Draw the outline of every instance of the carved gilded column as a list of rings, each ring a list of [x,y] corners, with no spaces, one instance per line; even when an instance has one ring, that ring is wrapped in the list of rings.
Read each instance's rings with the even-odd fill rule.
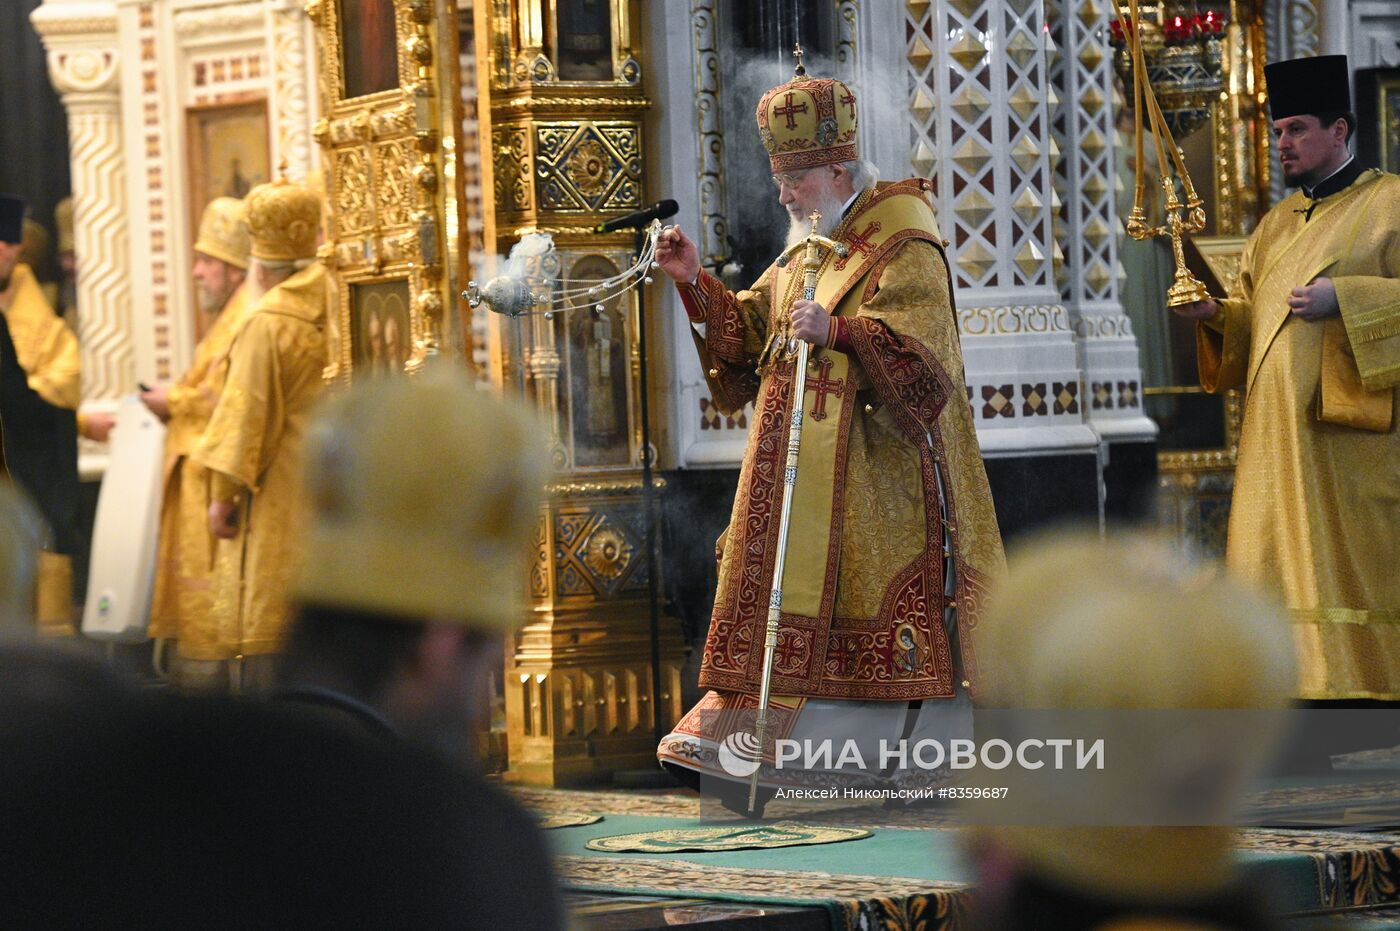
[[[1056,99],[1072,103],[1052,106],[1050,124],[1054,141],[1062,154],[1055,167],[1054,230],[1064,260],[1056,263],[1058,285],[1080,348],[1080,359],[1086,382],[1086,419],[1105,442],[1152,441],[1158,430],[1144,413],[1142,397],[1143,382],[1136,339],[1119,299],[1117,240],[1115,140],[1112,57],[1107,35],[1112,0],[1047,0],[1046,11],[1053,48],[1050,54],[1050,78]]]
[[[129,224],[123,151],[117,11],[115,3],[47,0],[30,17],[45,46],[50,79],[61,96],[68,115],[77,274],[83,402],[114,400],[135,388],[128,259]]]
[[[551,305],[552,313],[505,322],[501,367],[538,409],[550,427],[552,459],[558,471],[541,517],[530,587],[534,613],[507,658],[505,680],[510,766],[514,778],[545,785],[600,780],[619,769],[655,767],[655,730],[671,725],[680,714],[680,671],[684,648],[676,621],[662,616],[660,709],[653,698],[648,591],[654,567],[647,551],[642,447],[639,312],[637,295],[630,293],[601,304]],[[601,280],[632,264],[632,233],[597,235],[591,231],[600,221],[645,206],[642,114],[651,104],[642,91],[638,36],[628,0],[597,4],[563,0],[494,0],[489,34],[478,37],[478,54],[490,53],[491,151],[497,250],[504,255],[526,232],[548,232],[557,246],[541,273],[565,282]]]

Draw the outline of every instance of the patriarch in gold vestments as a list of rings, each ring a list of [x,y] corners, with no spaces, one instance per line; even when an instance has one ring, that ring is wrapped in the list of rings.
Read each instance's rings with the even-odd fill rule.
[[[73,633],[72,557],[79,546],[76,408],[80,399],[80,367],[76,335],[53,310],[29,266],[19,262],[24,230],[24,201],[14,195],[0,194],[0,455],[4,474],[34,500],[48,526],[49,538],[39,556],[36,615],[40,629],[52,633]]]
[[[191,459],[210,471],[209,531],[218,538],[211,624],[196,644],[181,644],[182,659],[230,662],[230,683],[234,688],[262,686],[271,672],[265,658],[279,650],[287,618],[287,591],[296,566],[304,502],[299,487],[304,438],[310,410],[321,392],[325,365],[326,275],[320,264],[308,264],[315,256],[320,215],[319,197],[302,186],[280,179],[253,189],[244,201],[251,240],[251,271],[255,286],[263,291],[233,335],[224,385]]]
[[[1312,700],[1400,700],[1400,439],[1394,416],[1400,376],[1400,178],[1360,166],[1346,146],[1354,128],[1345,55],[1275,63],[1266,69],[1271,115],[1286,182],[1300,188],[1267,213],[1245,245],[1238,284],[1227,299],[1187,305],[1177,311],[1197,320],[1201,383],[1211,392],[1243,386],[1245,403],[1227,545],[1227,563],[1239,576],[1279,592],[1290,610],[1300,661],[1300,698]]]
[[[793,222],[790,246],[807,235],[809,214],[818,211],[817,231],[843,246],[825,253],[813,299],[804,300],[801,261],[774,262],[749,289],[735,293],[700,268],[695,245],[676,228],[661,234],[659,265],[677,282],[715,402],[725,412],[756,404],[731,521],[718,543],[718,591],[701,667],[700,684],[711,690],[660,745],[660,760],[685,780],[704,775],[734,783],[741,774],[720,766],[726,730],[757,706],[777,540],[794,372],[784,348],[791,336],[811,343],[789,537],[782,579],[782,610],[773,670],[772,737],[792,740],[842,738],[868,742],[861,755],[874,761],[876,741],[966,736],[976,666],[973,633],[984,592],[1004,567],[1000,536],[967,398],[948,262],[922,179],[879,185],[869,163],[858,160],[855,94],[842,82],[808,77],[801,65],[792,80],[765,93],[757,108],[757,121],[779,192]],[[909,785],[938,778],[932,773],[776,769],[768,746],[759,780],[769,787],[880,782]]]
[[[158,554],[148,634],[155,640],[174,640],[180,655],[206,655],[221,637],[214,612],[214,541],[208,527],[209,471],[191,459],[223,389],[233,337],[251,307],[251,283],[246,279],[250,247],[242,200],[223,197],[212,200],[203,213],[195,246],[194,276],[203,312],[215,315],[214,322],[196,347],[191,367],[173,384],[142,391],[141,400],[166,423],[164,479]]]

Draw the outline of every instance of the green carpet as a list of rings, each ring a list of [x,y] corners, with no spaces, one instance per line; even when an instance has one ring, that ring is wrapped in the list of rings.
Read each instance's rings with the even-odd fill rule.
[[[730,901],[825,906],[837,931],[862,927],[951,931],[964,927],[970,870],[960,851],[957,829],[881,827],[871,824],[871,838],[820,846],[659,855],[599,853],[586,849],[589,840],[621,834],[712,825],[734,827],[734,821],[609,813],[603,822],[549,831],[564,887],[580,891],[697,897]],[[1400,901],[1400,835],[1253,829],[1242,832],[1239,856],[1244,872],[1267,889],[1269,901],[1282,913],[1346,908]]]

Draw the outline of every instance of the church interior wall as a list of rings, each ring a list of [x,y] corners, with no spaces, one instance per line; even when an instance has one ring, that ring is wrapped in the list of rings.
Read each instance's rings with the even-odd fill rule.
[[[1141,412],[1137,342],[1121,311],[1119,263],[1110,246],[1095,254],[1074,251],[1095,219],[1115,228],[1117,211],[1083,203],[1086,195],[1113,201],[1113,185],[1101,164],[1080,174],[1053,133],[1058,108],[1087,111],[1086,100],[1111,109],[1112,95],[1095,86],[1065,97],[1063,62],[1078,62],[1076,81],[1103,81],[1107,64],[1084,65],[1087,42],[1102,41],[1102,22],[1061,32],[1056,4],[967,0],[901,4],[832,0],[818,6],[817,61],[863,93],[862,146],[887,179],[917,174],[930,177],[955,276],[971,406],[1008,536],[1050,518],[1140,513],[1141,487],[1152,479],[1153,431]],[[103,4],[47,0],[35,24],[44,36],[54,81],[78,120],[71,129],[89,181],[74,179],[89,222],[102,221],[104,239],[89,233],[89,247],[121,243],[88,278],[103,283],[108,308],[84,335],[88,406],[107,405],[142,379],[169,380],[187,365],[197,333],[188,274],[194,213],[189,127],[192,114],[265,100],[269,165],[287,159],[289,176],[305,177],[319,161],[310,133],[318,114],[311,26],[295,0],[117,0]],[[727,0],[691,0],[645,16],[648,93],[658,102],[649,118],[648,198],[675,197],[682,225],[699,237],[707,259],[725,260],[745,232],[732,223],[741,203],[771,197],[771,187],[731,176],[732,152],[749,143],[750,101],[758,87],[721,79],[752,76],[725,66]],[[687,520],[688,478],[710,497],[736,474],[752,412],[720,413],[709,398],[672,288],[651,288],[661,458],[674,488],[673,526],[695,527],[695,540],[677,541],[677,552],[698,551],[714,527]],[[1270,57],[1347,50],[1359,67],[1400,67],[1400,15],[1387,0],[1264,0]],[[90,53],[114,69],[113,85],[82,83],[54,61]],[[93,147],[118,154],[121,168],[103,162],[100,188],[91,159]],[[472,322],[478,364],[489,340],[480,320]],[[1111,165],[1116,134],[1108,132],[1104,150]],[[759,2],[750,13],[773,13],[779,5]],[[1091,279],[1102,282],[1089,293],[1072,286]],[[1070,138],[1084,138],[1085,127],[1066,126]],[[463,73],[476,67],[464,46]]]

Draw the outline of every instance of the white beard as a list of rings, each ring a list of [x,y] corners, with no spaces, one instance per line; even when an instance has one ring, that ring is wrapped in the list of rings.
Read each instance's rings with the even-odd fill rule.
[[[257,276],[250,274],[246,281],[248,289],[248,306],[250,307],[258,302],[262,296],[264,296],[270,288],[262,286],[259,281]]]
[[[829,237],[842,220],[842,209],[845,203],[828,189],[822,195],[816,207],[821,216],[816,225],[816,231],[819,235]],[[806,215],[795,215],[789,210],[790,224],[785,247],[790,248],[806,238],[812,231],[812,225]]]
[[[202,310],[211,315],[216,315],[221,312],[236,289],[236,285],[229,288],[223,293],[218,293],[207,290],[202,285],[196,285]]]

